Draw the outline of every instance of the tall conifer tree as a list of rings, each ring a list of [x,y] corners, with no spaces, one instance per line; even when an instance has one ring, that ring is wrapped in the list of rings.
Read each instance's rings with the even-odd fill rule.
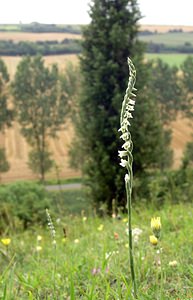
[[[96,203],[105,202],[110,212],[114,198],[119,205],[124,204],[123,170],[119,167],[118,150],[121,146],[118,131],[120,110],[128,79],[128,74],[127,57],[131,57],[137,69],[137,89],[142,92],[138,93],[139,102],[136,107],[143,103],[142,91],[145,85],[148,75],[148,73],[143,63],[143,45],[137,41],[138,27],[137,23],[141,16],[137,5],[137,1],[133,0],[93,0],[91,4],[90,11],[91,22],[83,31],[82,54],[80,60],[82,79],[82,92],[79,98],[78,109],[78,113],[75,118],[76,134],[72,152],[73,162],[80,167],[83,173],[86,183],[90,188],[92,198]],[[144,116],[142,105],[141,113],[138,116],[139,123],[144,121],[144,126],[147,122],[144,117],[148,118],[148,125],[144,129],[150,129],[149,135],[151,133],[151,127],[155,129],[153,133],[161,132],[161,124],[155,124],[150,122],[151,114],[156,123],[156,112],[154,108],[148,111],[148,105],[152,107],[151,103],[146,105],[147,109],[147,116]],[[159,136],[154,137],[153,145],[149,140],[146,146],[151,146],[152,152],[157,151],[157,147]],[[136,142],[139,148],[144,148],[138,139],[145,135],[142,126],[138,131],[142,130],[140,136],[133,137],[134,143]],[[135,117],[136,128],[138,122]],[[148,156],[148,161],[151,160]]]

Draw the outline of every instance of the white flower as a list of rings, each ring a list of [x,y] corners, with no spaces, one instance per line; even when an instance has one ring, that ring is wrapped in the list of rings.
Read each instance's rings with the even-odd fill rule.
[[[126,174],[125,177],[125,182],[129,182],[130,181],[130,177],[129,174]]]
[[[139,238],[140,237],[135,235],[133,238],[134,243],[138,243],[139,239]]]
[[[175,267],[179,264],[178,263],[175,259],[174,261],[170,261],[169,264],[169,266],[174,267]]]
[[[134,106],[130,105],[128,105],[128,110],[126,113],[127,117],[129,117],[128,112],[129,114],[129,111],[134,111]]]
[[[134,228],[133,230],[132,228],[132,234],[134,241],[134,242],[138,242],[139,238],[139,237],[142,233],[143,231],[142,230],[138,228]],[[125,229],[127,236],[129,233],[128,232],[128,228],[126,228],[126,231]]]
[[[134,105],[135,105],[135,100],[129,99],[129,104]]]
[[[128,164],[127,160],[121,159],[121,161],[120,165],[123,167],[127,167],[128,165]]]
[[[129,134],[130,133],[126,132],[124,133],[119,137],[121,138],[125,141],[127,141],[129,138]]]
[[[126,141],[122,146],[122,148],[123,148],[128,151],[129,150],[131,145],[130,141]]]
[[[117,251],[107,252],[105,254],[105,259],[107,260],[113,255],[119,254],[119,253],[118,249]]]
[[[42,250],[42,247],[41,246],[37,246],[36,249],[37,253],[38,252]]]
[[[60,224],[61,223],[61,219],[59,218],[57,218],[56,221],[57,224]]]
[[[121,151],[117,151],[120,153],[118,154],[120,158],[122,158],[126,156],[127,156],[127,151],[123,151],[125,150]]]
[[[107,260],[112,254],[112,252],[109,252],[105,253],[105,259]]]
[[[38,235],[37,237],[37,241],[40,242],[42,240],[42,236]]]
[[[141,235],[143,231],[139,228],[136,228],[132,229],[132,235],[135,236],[140,236]]]

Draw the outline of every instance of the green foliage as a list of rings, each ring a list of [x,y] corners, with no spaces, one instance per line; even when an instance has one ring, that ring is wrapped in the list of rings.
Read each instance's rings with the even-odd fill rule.
[[[173,54],[169,53],[157,53],[159,54],[151,53],[146,53],[145,56],[146,59],[147,57],[147,60],[152,60],[160,58],[163,62],[167,63],[170,67],[177,67],[179,68],[180,66],[184,61],[187,57],[187,54],[181,54],[177,53]]]
[[[7,172],[8,171],[10,166],[9,165],[8,161],[6,159],[5,149],[1,148],[0,149],[0,173],[5,172]]]
[[[193,142],[188,142],[186,146],[182,160],[182,168],[192,167],[193,165]]]
[[[108,2],[100,1],[94,1],[90,11],[91,19],[91,23],[83,32],[82,53],[81,60],[82,90],[78,104],[78,113],[75,119],[76,131],[76,139],[73,147],[72,158],[73,164],[80,166],[87,185],[90,187],[91,197],[96,203],[105,202],[110,211],[113,198],[120,205],[125,205],[124,183],[123,179],[124,173],[119,166],[118,151],[121,147],[118,130],[120,126],[119,123],[121,104],[127,84],[128,76],[127,61],[127,57],[131,57],[137,70],[137,94],[136,109],[134,117],[136,122],[132,122],[132,139],[134,143],[134,171],[139,174],[153,168],[162,167],[168,165],[170,154],[167,147],[170,140],[169,135],[163,132],[162,124],[158,117],[158,111],[157,102],[153,93],[148,86],[147,81],[150,77],[150,71],[148,65],[144,64],[143,54],[144,48],[142,44],[137,41],[138,26],[137,22],[140,18],[140,14],[136,2],[123,0],[118,3],[115,1]]]
[[[62,89],[66,79],[68,82],[68,76],[63,75],[61,76],[56,65],[52,65],[50,69],[46,67],[42,58],[38,56],[34,58],[26,57],[19,63],[15,77],[12,86],[12,91],[14,98],[14,104],[17,111],[17,118],[21,126],[21,131],[24,136],[33,149],[33,160],[35,152],[36,161],[42,162],[39,166],[39,173],[43,182],[48,163],[48,149],[47,140],[49,136],[56,137],[57,130],[61,129],[68,111],[69,105],[69,99],[72,95],[72,91]],[[38,154],[40,158],[36,158]]]
[[[6,66],[3,60],[1,58],[0,60],[0,130],[3,130],[5,126],[10,126],[13,119],[13,110],[8,107],[8,92],[7,94],[9,79],[9,74],[8,74]]]
[[[20,26],[20,30],[24,32],[35,32],[39,33],[50,32],[60,32],[74,34],[80,34],[81,32],[81,25],[69,25],[61,24],[63,25],[53,24],[42,24],[37,22],[33,22],[29,24],[21,24]]]
[[[81,213],[92,214],[93,210],[92,203],[88,197],[86,197],[86,191],[82,189],[71,189],[64,190],[54,191],[50,192],[49,196],[51,200],[52,206],[52,215],[54,211],[58,213],[54,215],[61,214],[64,216],[71,214],[76,215],[80,215]]]
[[[191,203],[193,198],[193,187],[192,183],[193,179],[193,169],[186,167],[187,168],[182,168],[178,170],[172,171],[151,173],[147,176],[139,179],[134,177],[133,197],[136,202],[140,199],[140,202],[144,203],[144,205],[148,204],[152,205],[157,208],[161,207],[167,203],[171,204],[182,203]]]
[[[27,299],[74,299],[105,300],[132,299],[131,285],[127,283],[130,276],[128,265],[128,237],[126,233],[126,225],[123,221],[126,216],[119,218],[101,218],[85,215],[87,219],[83,222],[83,218],[70,215],[58,214],[58,224],[50,211],[56,232],[56,253],[54,249],[49,230],[38,226],[23,232],[13,232],[5,237],[12,238],[6,254],[6,248],[1,242],[0,249],[1,279],[0,284],[0,299],[6,289],[6,299],[12,299],[16,300]],[[193,297],[191,292],[192,284],[192,241],[191,237],[193,222],[192,214],[193,210],[192,205],[165,205],[162,210],[157,210],[153,207],[145,207],[138,204],[134,211],[133,220],[136,227],[142,230],[134,244],[136,253],[136,267],[138,278],[138,299],[143,300],[147,299],[152,300],[156,299],[169,300],[179,299],[184,300],[189,300]],[[153,216],[161,216],[162,229],[160,245],[162,249],[161,258],[163,277],[160,279],[160,272],[158,248],[149,244],[149,236],[151,232],[150,221]],[[176,266],[168,265],[171,261],[176,261]],[[64,233],[63,228],[65,228],[66,237],[64,240]],[[161,290],[163,297],[158,297]],[[119,235],[117,240],[113,234]],[[41,236],[41,241],[36,237]]]
[[[59,42],[57,40],[49,41],[42,41],[32,42],[26,41],[14,42],[11,40],[1,40],[0,43],[0,55],[2,56],[6,55],[13,56],[21,55],[19,56],[28,55],[55,55],[66,54],[70,54],[74,53],[77,54],[81,52],[81,48],[80,43],[77,39],[64,39],[63,41]]]
[[[149,81],[150,88],[153,92],[160,108],[160,115],[161,119],[164,124],[169,122],[175,119],[178,111],[181,109],[182,103],[182,94],[179,82],[178,73],[178,67],[171,67],[160,59],[152,61],[150,65],[151,73],[151,77]]]
[[[0,59],[0,131],[3,131],[6,126],[11,126],[11,123],[13,119],[14,114],[13,110],[9,108],[8,101],[8,94],[7,89],[8,91],[9,78],[9,74],[8,74],[6,66],[2,59]],[[1,148],[0,149],[0,173],[3,172],[7,172],[9,169],[9,164],[7,160],[6,159],[6,154],[5,149]]]
[[[46,150],[43,153],[42,151],[40,156],[40,153],[38,151],[34,150],[31,150],[29,154],[29,160],[28,164],[30,168],[35,174],[39,174],[43,172],[47,172],[53,167],[54,163],[54,162],[51,158],[51,153]]]
[[[81,167],[91,191],[92,197],[96,203],[102,202],[106,202],[110,210],[112,199],[115,198],[120,203],[123,198],[123,186],[120,184],[122,180],[123,172],[118,166],[119,162],[117,157],[118,149],[120,144],[118,136],[119,120],[119,114],[121,107],[121,102],[127,83],[128,72],[127,65],[127,57],[133,53],[136,42],[134,38],[137,31],[137,26],[136,21],[141,17],[134,2],[130,0],[130,10],[127,5],[129,1],[120,1],[119,6],[115,1],[110,4],[99,1],[93,1],[90,13],[92,20],[90,25],[86,27],[83,33],[84,40],[82,44],[83,51],[81,58],[81,72],[83,79],[83,90],[80,98],[78,114],[76,120],[76,131],[78,139],[75,143],[74,148],[73,162],[76,162]]]
[[[182,108],[183,111],[186,115],[191,121],[193,118],[193,57],[191,56],[190,56],[182,63],[181,67],[182,73],[182,86],[184,97]]]
[[[19,227],[20,222],[25,230],[29,226],[37,224],[45,224],[46,220],[45,213],[45,208],[49,208],[49,198],[47,193],[44,187],[37,184],[31,183],[16,183],[5,186],[0,186],[0,207],[1,215],[0,232],[8,229],[13,230],[14,227]]]
[[[189,41],[192,41],[193,33],[191,32],[169,32],[167,33],[158,33],[146,35],[139,35],[139,40],[145,42],[147,46],[146,52],[150,53],[187,53],[192,54],[193,52],[193,46],[191,42]]]

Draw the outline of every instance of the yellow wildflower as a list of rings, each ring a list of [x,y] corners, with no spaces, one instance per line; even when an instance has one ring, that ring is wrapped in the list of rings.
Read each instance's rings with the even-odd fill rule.
[[[11,239],[9,238],[4,238],[2,239],[1,240],[2,244],[6,246],[9,246],[10,242],[11,244]]]
[[[75,239],[74,242],[76,244],[80,243],[79,242],[79,239]]]
[[[161,228],[161,222],[160,217],[155,218],[155,217],[151,219],[151,226],[152,230],[156,229],[154,230],[160,230]]]
[[[156,238],[159,238],[160,236],[161,226],[161,222],[160,217],[155,217],[151,219],[151,228]]]
[[[82,218],[83,222],[86,222],[87,221],[87,217],[85,216]]]
[[[127,223],[128,222],[128,218],[123,218],[122,222]]]
[[[152,234],[149,238],[151,244],[154,245],[154,246],[158,244],[158,240],[157,237],[156,237],[153,235]]]

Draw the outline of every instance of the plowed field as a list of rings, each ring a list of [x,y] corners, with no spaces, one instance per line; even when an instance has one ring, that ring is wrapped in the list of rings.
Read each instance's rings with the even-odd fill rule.
[[[2,181],[4,182],[13,181],[21,179],[33,179],[37,178],[30,170],[27,164],[27,160],[29,149],[29,147],[20,133],[19,125],[16,123],[14,123],[12,128],[6,130],[4,135],[0,134],[0,145],[5,146],[8,160],[9,160],[11,166],[10,171],[2,175]],[[69,167],[68,149],[73,137],[73,130],[72,125],[68,124],[65,129],[59,133],[59,138],[55,140],[50,140],[50,149],[56,162],[60,167],[60,176],[64,178],[76,177],[80,175],[80,173],[73,170]],[[172,147],[174,150],[174,168],[179,166],[183,151],[186,144],[191,138],[191,132],[190,127],[188,123],[185,119],[178,118],[177,121],[173,122],[172,125],[173,134]],[[61,69],[65,69],[66,62],[69,61],[76,63],[79,61],[76,55],[62,55],[60,56],[49,56],[44,59],[47,65],[54,63],[58,63]],[[14,74],[17,65],[21,58],[19,57],[3,57],[7,65],[7,66],[12,78]],[[53,170],[47,177],[56,178],[56,172]]]

